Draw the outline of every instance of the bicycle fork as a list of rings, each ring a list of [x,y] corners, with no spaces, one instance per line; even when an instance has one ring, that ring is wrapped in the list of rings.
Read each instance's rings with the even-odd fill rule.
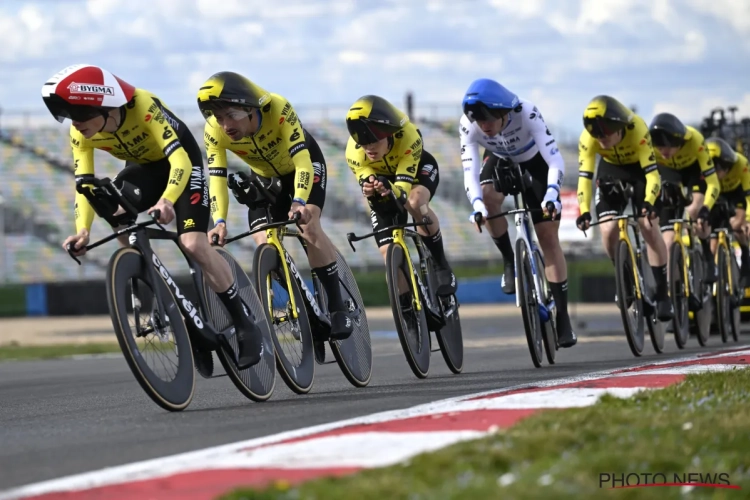
[[[515,223],[518,231],[517,240],[521,239],[525,240],[527,252],[530,252],[529,259],[533,278],[535,299],[537,303],[540,318],[545,324],[550,318],[550,312],[555,307],[554,300],[551,300],[548,305],[543,303],[543,294],[540,292],[544,289],[542,282],[534,255],[534,247],[532,246],[526,220],[522,214],[516,214],[515,219]],[[516,287],[516,291],[519,290],[520,270],[516,269],[515,277]],[[521,297],[516,292],[516,306],[521,307]]]

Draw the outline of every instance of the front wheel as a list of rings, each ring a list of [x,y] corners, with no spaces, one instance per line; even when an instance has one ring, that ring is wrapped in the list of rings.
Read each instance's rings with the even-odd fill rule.
[[[530,354],[535,367],[541,367],[544,355],[543,351],[542,328],[541,319],[539,315],[539,300],[536,289],[534,275],[532,271],[532,258],[525,240],[517,239],[515,249],[515,264],[517,280],[516,292],[520,303],[526,336]]]
[[[695,267],[693,269],[695,288],[693,292],[700,302],[700,308],[694,312],[694,319],[691,324],[690,330],[696,337],[701,346],[706,346],[711,332],[711,326],[714,312],[713,287],[712,285],[705,283],[706,266],[715,266],[711,255],[707,256],[703,256],[703,252],[697,251],[693,254],[693,260],[691,261]]]
[[[390,301],[398,335],[409,366],[416,377],[421,378],[427,377],[430,364],[430,334],[425,316],[424,301],[420,301],[422,305],[420,310],[415,309],[419,292],[413,288],[410,269],[403,246],[391,242],[387,250],[386,257],[386,277]],[[399,282],[406,283],[406,289],[402,295],[399,291]]]
[[[670,253],[669,272],[669,283],[671,300],[673,301],[674,313],[673,323],[675,342],[679,349],[684,349],[689,336],[689,316],[688,287],[684,277],[686,265],[683,250],[679,243],[674,242],[671,247]]]
[[[729,264],[730,257],[727,248],[720,244],[717,249],[718,259],[718,276],[716,290],[717,318],[718,327],[723,344],[727,342],[731,331],[731,300],[732,292],[730,287]]]
[[[731,300],[730,304],[731,310],[730,314],[731,322],[731,329],[733,340],[738,343],[741,329],[741,316],[740,305],[744,294],[744,290],[740,284],[740,279],[741,279],[739,266],[737,260],[734,256],[730,256],[732,287]]]
[[[228,251],[220,247],[215,247],[216,251],[226,260],[231,269],[242,300],[249,308],[254,322],[261,332],[263,349],[260,362],[244,370],[238,370],[234,360],[238,354],[239,348],[235,335],[228,339],[228,344],[234,352],[230,353],[225,351],[226,347],[222,343],[216,352],[218,357],[228,376],[242,394],[253,401],[260,402],[266,401],[272,396],[275,386],[275,364],[274,345],[271,334],[271,329],[261,303],[250,280],[239,264]],[[204,274],[203,285],[203,291],[207,308],[207,314],[211,319],[217,332],[223,332],[232,326],[231,316],[217,295],[209,286]]]
[[[311,390],[314,379],[315,367],[312,331],[306,309],[298,283],[292,276],[287,276],[282,265],[282,257],[275,246],[268,244],[262,244],[254,252],[253,275],[257,292],[272,329],[272,338],[275,349],[277,371],[290,389],[297,394],[305,394]],[[295,301],[297,317],[293,316],[294,310],[291,299],[293,295]],[[291,289],[287,282],[288,277]]]
[[[159,406],[169,411],[182,411],[189,405],[193,397],[195,384],[195,372],[193,368],[193,356],[190,339],[185,322],[172,291],[159,273],[152,273],[157,283],[151,282],[145,260],[141,252],[133,248],[120,248],[112,255],[107,269],[106,290],[110,314],[117,339],[127,363],[136,379],[148,396]],[[161,300],[161,305],[156,298],[157,293]],[[128,319],[129,312],[134,316]]]
[[[644,319],[643,296],[639,297],[636,293],[636,282],[637,270],[633,265],[633,259],[630,248],[625,240],[620,240],[617,247],[615,261],[615,274],[617,294],[617,300],[620,310],[628,344],[634,356],[640,357],[644,347]]]
[[[546,277],[544,260],[539,249],[534,249],[534,255],[537,271],[541,279],[543,292],[542,298],[542,302],[547,309],[548,320],[543,323],[544,333],[543,338],[545,353],[548,361],[550,365],[555,364],[556,352],[558,348],[558,340],[556,326],[556,304],[554,309],[549,307],[551,295],[549,283]]]

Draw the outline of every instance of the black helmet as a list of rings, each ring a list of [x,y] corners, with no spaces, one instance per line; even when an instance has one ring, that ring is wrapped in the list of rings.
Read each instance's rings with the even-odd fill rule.
[[[687,128],[675,115],[668,113],[660,113],[654,117],[650,125],[649,129],[652,140],[652,144],[656,147],[681,147],[684,145],[687,133]]]
[[[356,143],[360,145],[371,144],[394,134],[409,122],[408,117],[386,100],[378,96],[368,95],[360,98],[351,106],[346,116],[346,122],[349,133]]]
[[[717,169],[724,170],[728,170],[737,162],[737,154],[725,140],[717,137],[712,137],[705,140],[708,151]]]
[[[634,115],[632,111],[617,100],[612,97],[605,95],[598,95],[587,106],[584,112],[583,119],[584,127],[592,137],[599,139],[623,129],[633,121]]]
[[[200,87],[197,97],[198,105],[205,119],[212,117],[214,110],[231,106],[250,108],[259,108],[271,99],[270,93],[255,84],[243,76],[233,72],[220,72],[213,75]]]

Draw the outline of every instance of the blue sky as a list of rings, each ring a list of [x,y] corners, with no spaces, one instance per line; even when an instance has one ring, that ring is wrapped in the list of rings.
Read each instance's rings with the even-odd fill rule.
[[[635,106],[647,121],[657,112],[670,110],[688,122],[700,119],[714,106],[739,105],[741,115],[750,115],[750,64],[750,1],[746,0],[171,0],[61,0],[7,1],[0,2],[0,106],[9,114],[15,111],[46,112],[39,94],[46,78],[71,63],[99,64],[130,83],[153,91],[187,120],[201,120],[194,103],[197,89],[214,71],[236,70],[271,91],[284,95],[298,108],[302,117],[330,104],[330,118],[344,117],[345,108],[363,94],[380,94],[402,107],[404,91],[414,91],[420,116],[432,112],[434,102],[442,115],[457,115],[463,93],[474,78],[491,77],[538,105],[559,134],[578,135],[582,110],[593,96],[605,92]]]

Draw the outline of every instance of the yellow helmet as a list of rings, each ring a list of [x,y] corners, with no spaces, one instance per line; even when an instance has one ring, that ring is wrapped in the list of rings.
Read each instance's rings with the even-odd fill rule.
[[[711,137],[705,141],[709,154],[712,158],[717,168],[723,170],[727,170],[731,168],[737,160],[737,156],[736,153],[726,141],[717,137]]]
[[[628,108],[614,98],[606,95],[600,95],[591,100],[585,110],[583,116],[583,121],[585,129],[595,138],[602,138],[623,129],[633,121],[634,113]]]
[[[259,108],[271,99],[270,93],[255,84],[243,76],[233,72],[220,72],[211,76],[200,88],[197,95],[198,106],[206,119],[213,115],[214,110],[231,106],[242,107]]]
[[[350,108],[346,117],[346,122],[349,133],[356,143],[362,145],[376,142],[394,134],[410,121],[405,115],[385,99],[374,95],[367,95],[358,99]]]

